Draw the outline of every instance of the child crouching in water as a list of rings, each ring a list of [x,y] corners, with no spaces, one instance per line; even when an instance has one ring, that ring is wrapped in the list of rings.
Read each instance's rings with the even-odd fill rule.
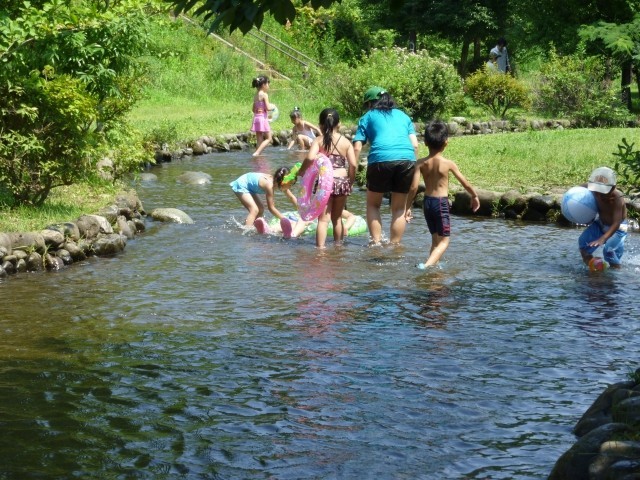
[[[594,170],[589,177],[588,183],[584,186],[594,193],[598,209],[598,217],[585,230],[579,237],[579,248],[584,263],[593,269],[600,270],[610,266],[614,268],[620,268],[624,249],[624,242],[627,235],[628,225],[626,218],[626,206],[622,192],[616,188],[616,173],[608,167],[601,167]],[[604,260],[608,264],[601,264],[602,260],[593,258],[593,252],[602,245]],[[601,262],[593,264],[594,259]]]
[[[425,219],[432,237],[432,243],[429,256],[425,263],[421,263],[416,266],[421,269],[437,264],[449,246],[450,236],[449,189],[449,173],[452,173],[471,196],[471,208],[474,213],[479,209],[480,205],[477,193],[460,171],[454,162],[445,158],[442,154],[448,143],[448,127],[443,121],[433,121],[426,126],[424,137],[425,143],[429,150],[428,156],[417,161],[413,179],[408,196],[406,216],[408,222],[411,217],[411,206],[417,192],[421,174],[424,179],[425,187],[423,207]]]
[[[290,190],[291,184],[283,184],[283,180],[290,171],[288,167],[280,167],[273,175],[257,172],[246,173],[229,184],[241,203],[249,212],[244,222],[245,227],[255,225],[258,230],[263,232],[269,228],[264,219],[264,205],[259,195],[265,194],[268,210],[279,219],[285,218],[275,205],[275,189],[283,191],[291,203],[297,208],[297,201],[295,196]]]

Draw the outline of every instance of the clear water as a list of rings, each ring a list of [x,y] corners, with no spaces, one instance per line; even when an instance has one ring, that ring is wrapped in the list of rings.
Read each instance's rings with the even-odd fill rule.
[[[159,181],[135,186],[146,208],[173,207],[182,209],[197,222],[193,225],[148,223],[148,232],[129,243],[124,253],[112,258],[94,258],[56,273],[21,274],[0,282],[0,478],[41,478],[488,479],[541,479],[547,476],[558,457],[575,442],[571,428],[606,385],[628,378],[639,334],[640,243],[637,234],[629,235],[624,269],[592,275],[581,265],[576,247],[579,229],[453,217],[451,245],[441,269],[423,272],[413,266],[426,258],[429,240],[424,220],[418,216],[406,231],[403,248],[367,248],[365,237],[353,237],[344,248],[317,251],[312,237],[290,241],[244,232],[236,225],[246,214],[227,184],[246,171],[292,164],[297,159],[294,153],[272,150],[259,162],[246,152],[209,155],[154,167]],[[203,171],[214,177],[211,185],[195,187],[178,184],[175,179],[184,171]],[[352,212],[364,213],[364,192],[357,192],[348,202]],[[284,196],[278,194],[278,206],[286,210]]]

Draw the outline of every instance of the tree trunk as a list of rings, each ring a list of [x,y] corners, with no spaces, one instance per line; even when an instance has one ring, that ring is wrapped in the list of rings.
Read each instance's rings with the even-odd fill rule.
[[[481,48],[481,39],[476,37],[474,40],[474,54],[473,65],[474,69],[478,68],[480,66],[484,63],[483,61],[484,59],[482,55]]]
[[[636,81],[638,89],[639,102],[638,104],[640,108],[640,67],[638,66],[637,66],[634,68]]]
[[[631,61],[627,61],[622,64],[621,86],[622,98],[621,96],[622,101],[627,107],[630,112],[632,110],[631,93],[632,69],[632,65]]]
[[[464,78],[466,77],[467,69],[467,62],[469,50],[469,43],[465,38],[463,41],[461,54],[460,63],[458,67],[458,72],[461,77]]]

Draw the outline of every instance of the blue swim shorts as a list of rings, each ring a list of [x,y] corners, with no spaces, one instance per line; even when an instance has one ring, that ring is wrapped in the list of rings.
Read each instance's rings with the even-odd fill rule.
[[[450,236],[450,210],[448,197],[435,197],[425,196],[423,202],[423,208],[424,216],[431,234],[437,233],[439,236],[446,237]]]
[[[603,256],[606,261],[613,265],[620,265],[624,251],[624,242],[627,235],[628,223],[625,219],[617,231],[607,240],[603,246]],[[598,247],[589,247],[588,244],[598,239],[607,231],[609,227],[601,223],[600,220],[596,220],[587,227],[580,236],[578,240],[580,250],[588,254],[592,254]]]

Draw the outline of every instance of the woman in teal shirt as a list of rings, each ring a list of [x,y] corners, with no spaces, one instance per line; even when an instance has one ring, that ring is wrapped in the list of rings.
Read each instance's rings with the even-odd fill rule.
[[[367,163],[367,178],[366,217],[372,245],[381,244],[382,230],[380,210],[384,193],[391,192],[391,210],[390,243],[397,244],[401,242],[406,226],[406,202],[414,171],[418,149],[418,143],[413,122],[404,112],[398,109],[392,97],[382,87],[372,87],[365,92],[364,103],[368,111],[359,120],[357,130],[353,140],[355,152],[357,159],[364,144],[369,143],[370,147]]]

